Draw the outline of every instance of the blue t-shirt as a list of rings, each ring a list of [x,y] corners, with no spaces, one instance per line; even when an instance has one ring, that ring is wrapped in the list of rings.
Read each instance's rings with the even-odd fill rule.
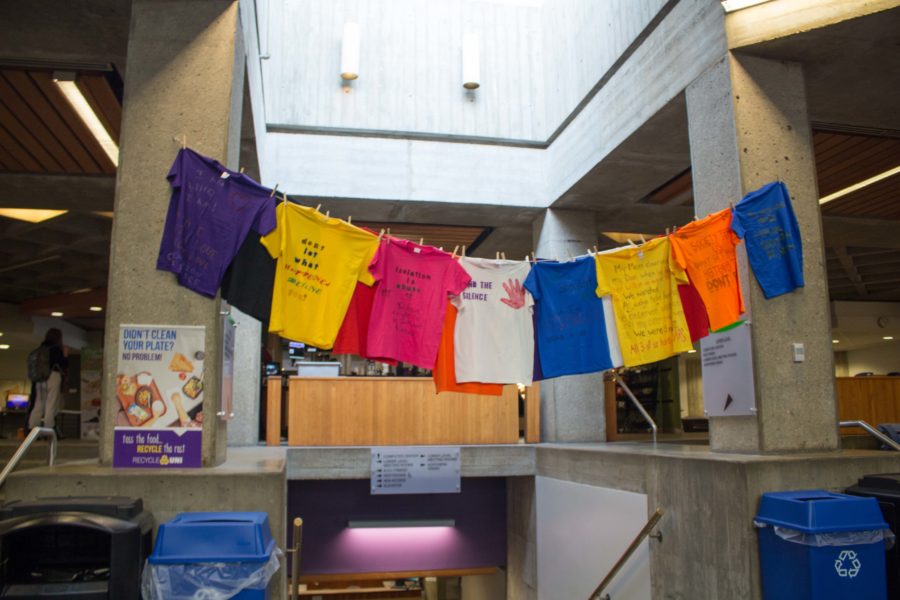
[[[772,182],[755,191],[749,193],[733,208],[732,229],[745,242],[750,266],[766,298],[773,298],[804,286],[801,237],[786,185],[781,182]]]
[[[594,292],[597,284],[595,263],[592,257],[587,256],[568,262],[539,262],[534,265],[523,286],[532,294],[535,302],[536,332],[542,376],[546,378],[603,371],[613,367],[610,357],[602,301]]]

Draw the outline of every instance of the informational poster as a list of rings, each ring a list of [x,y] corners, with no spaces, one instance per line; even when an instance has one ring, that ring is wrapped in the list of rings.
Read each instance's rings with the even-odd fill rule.
[[[376,447],[371,449],[371,491],[372,495],[438,493],[459,493],[461,489],[460,462],[460,447],[407,447]]]
[[[742,323],[736,327],[717,333],[712,333],[701,341],[701,353],[702,375],[705,412],[710,417],[735,416],[746,416],[755,414],[755,394],[750,325],[749,323]]]
[[[234,358],[236,330],[236,323],[230,315],[223,315],[222,320],[222,349],[221,372],[220,401],[218,415],[222,420],[227,420],[233,417]]]
[[[129,325],[122,324],[120,328],[118,349],[119,353],[115,387],[118,406],[114,436],[114,467],[165,468],[201,467],[205,341],[205,326]]]
[[[99,426],[101,403],[102,366],[103,352],[101,348],[93,347],[83,347],[80,353],[81,361],[80,380],[81,432],[81,439],[94,440],[99,439]]]

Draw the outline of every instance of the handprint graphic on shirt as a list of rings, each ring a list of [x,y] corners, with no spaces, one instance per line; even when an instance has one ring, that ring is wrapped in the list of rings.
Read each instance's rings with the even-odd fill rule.
[[[504,289],[509,297],[500,299],[501,302],[514,309],[521,309],[525,304],[525,290],[518,279],[511,279],[502,284]]]

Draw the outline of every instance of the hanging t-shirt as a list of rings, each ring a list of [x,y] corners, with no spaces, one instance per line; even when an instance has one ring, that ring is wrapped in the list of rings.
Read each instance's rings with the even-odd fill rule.
[[[275,274],[276,262],[269,254],[257,235],[252,234],[247,236],[224,275],[221,286],[221,294],[223,299],[244,313],[260,321],[267,328],[271,312],[272,294]]]
[[[188,148],[182,148],[178,153],[167,176],[172,192],[157,261],[157,268],[176,274],[179,284],[208,297],[215,297],[225,271],[251,229],[261,234],[268,234],[275,226],[275,213],[269,190],[245,175],[227,169],[216,160],[201,155]]]
[[[358,282],[333,346],[332,354],[348,354],[393,365],[397,364],[395,360],[391,359],[370,356],[367,352],[367,338],[372,309],[379,284],[368,285]]]
[[[454,342],[454,333],[457,320],[457,308],[449,301],[443,323],[440,343],[434,368],[432,374],[436,392],[450,391],[455,392],[497,396],[502,395],[504,385],[472,382],[460,383],[456,380],[455,373]]]
[[[631,367],[664,359],[674,354],[692,349],[689,333],[677,287],[678,283],[687,283],[687,277],[672,257],[668,237],[662,237],[650,241],[638,247],[627,247],[614,252],[595,255],[598,285],[595,292],[599,296],[608,294],[612,296],[620,343],[625,366]]]
[[[366,349],[369,355],[390,358],[426,369],[432,369],[435,363],[448,296],[462,293],[471,278],[451,255],[436,248],[394,238],[383,239],[373,260],[369,266],[369,270],[379,286],[373,306]]]
[[[471,277],[467,289],[452,301],[458,310],[455,333],[455,364],[457,381],[508,384],[515,383],[531,385],[533,373],[534,336],[530,310],[534,304],[531,294],[522,286],[532,268],[529,262],[460,257],[459,263]]]
[[[730,209],[724,209],[680,228],[670,236],[672,251],[679,266],[686,270],[703,301],[708,312],[710,326],[714,331],[723,328],[739,320],[744,308],[738,275],[735,247],[740,241],[731,229],[732,214]]]
[[[798,223],[792,207],[790,196],[784,182],[772,182],[755,191],[748,193],[733,209],[732,229],[745,243],[750,266],[766,298],[777,297],[804,285],[802,247]]]
[[[323,349],[331,348],[344,317],[357,281],[370,284],[374,281],[366,268],[378,245],[377,237],[339,219],[326,217],[314,209],[284,202],[277,205],[278,225],[271,233],[262,238],[262,242],[271,256],[278,259],[273,291],[272,308],[269,331],[288,339],[298,341]]]
[[[695,342],[705,337],[709,334],[709,330],[710,324],[707,310],[696,288],[691,282],[687,284],[681,284],[677,287],[690,336],[691,342]]]
[[[524,285],[534,297],[540,365],[543,377],[547,378],[603,371],[614,367],[610,357],[602,300],[593,293],[596,287],[596,271],[591,257],[582,257],[568,262],[540,261],[533,265]]]

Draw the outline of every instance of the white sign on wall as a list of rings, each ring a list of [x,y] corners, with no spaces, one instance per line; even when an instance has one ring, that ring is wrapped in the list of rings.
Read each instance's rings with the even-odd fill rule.
[[[755,394],[750,324],[746,322],[724,332],[712,333],[701,341],[701,356],[703,389],[705,414],[712,417],[733,416],[746,416],[756,414]]]
[[[459,493],[461,489],[460,468],[460,447],[405,447],[376,447],[371,449],[371,493],[375,495],[390,494],[443,493]]]

